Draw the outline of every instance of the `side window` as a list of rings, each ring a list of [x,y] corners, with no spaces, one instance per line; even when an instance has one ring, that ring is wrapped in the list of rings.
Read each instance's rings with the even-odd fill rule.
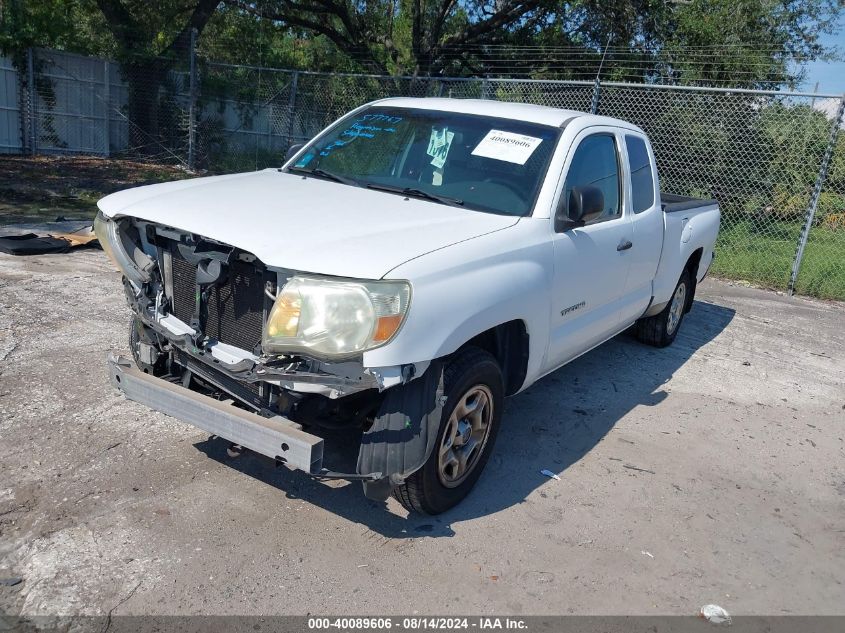
[[[600,189],[604,197],[604,210],[601,216],[592,222],[596,222],[621,216],[619,163],[615,140],[611,134],[596,134],[584,138],[577,147],[567,174],[563,192],[564,200],[568,200],[571,190],[576,187],[592,186]]]
[[[642,138],[633,136],[626,136],[625,140],[630,168],[632,192],[632,206],[635,213],[640,213],[652,207],[654,202],[654,179],[651,164],[645,142]]]

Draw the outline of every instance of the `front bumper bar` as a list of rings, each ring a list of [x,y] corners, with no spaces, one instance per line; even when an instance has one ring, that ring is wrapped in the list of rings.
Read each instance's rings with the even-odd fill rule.
[[[127,398],[193,425],[202,430],[253,451],[314,475],[322,475],[323,439],[301,430],[284,417],[266,418],[190,390],[181,386],[142,372],[127,358],[110,354],[108,360],[109,377],[113,386],[123,392]]]

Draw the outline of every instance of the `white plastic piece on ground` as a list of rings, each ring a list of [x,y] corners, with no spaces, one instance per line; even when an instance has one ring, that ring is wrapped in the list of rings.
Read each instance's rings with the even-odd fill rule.
[[[543,475],[558,481],[561,481],[561,478],[556,474],[546,469],[544,469],[539,472]]]
[[[731,624],[731,618],[727,611],[718,605],[710,604],[701,607],[700,612],[701,617],[714,624]]]

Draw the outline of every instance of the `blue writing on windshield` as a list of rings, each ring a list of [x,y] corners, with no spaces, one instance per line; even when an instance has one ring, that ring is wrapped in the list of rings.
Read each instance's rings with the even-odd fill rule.
[[[394,133],[397,131],[394,126],[402,121],[403,117],[380,114],[367,114],[355,120],[347,129],[340,133],[340,136],[348,140],[343,141],[337,140],[329,144],[320,150],[319,155],[324,157],[330,155],[336,148],[344,146],[353,140],[359,138],[373,139],[380,133]],[[390,127],[383,127],[378,123],[386,124]]]
[[[307,166],[313,159],[315,155],[313,153],[309,152],[302,157],[295,163],[295,167],[301,168]]]
[[[375,121],[392,124],[396,124],[402,121],[403,117],[387,115],[385,114],[367,114],[362,117],[358,120],[367,121]]]

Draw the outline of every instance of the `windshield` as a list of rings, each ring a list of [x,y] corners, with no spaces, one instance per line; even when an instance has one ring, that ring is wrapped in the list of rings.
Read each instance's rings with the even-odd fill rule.
[[[377,106],[368,108],[340,122],[306,150],[288,170],[297,173],[308,173],[347,184],[388,191],[481,211],[520,216],[530,213],[539,191],[560,131],[554,127],[506,119],[441,111]]]

